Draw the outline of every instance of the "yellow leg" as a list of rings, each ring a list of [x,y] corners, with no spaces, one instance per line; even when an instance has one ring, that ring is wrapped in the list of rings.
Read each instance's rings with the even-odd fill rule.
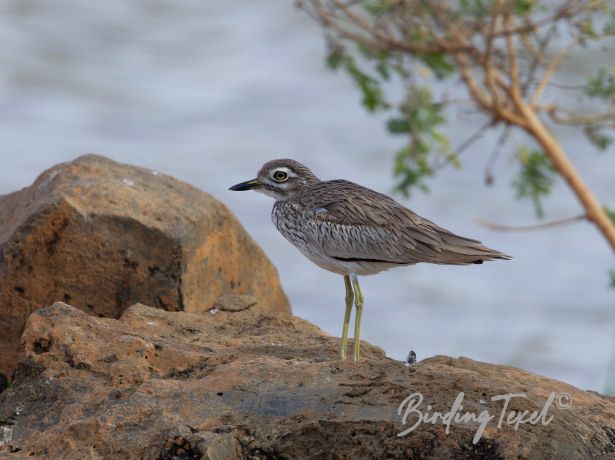
[[[347,352],[348,334],[349,324],[354,297],[353,291],[349,275],[345,275],[344,279],[346,291],[346,298],[345,296],[346,308],[344,318],[341,347],[340,352],[340,359],[345,360],[347,356]]]
[[[356,310],[355,324],[354,339],[354,361],[357,362],[359,361],[360,353],[360,333],[361,319],[364,301],[363,295],[359,285],[357,276],[353,275],[351,280],[354,293],[354,299]]]

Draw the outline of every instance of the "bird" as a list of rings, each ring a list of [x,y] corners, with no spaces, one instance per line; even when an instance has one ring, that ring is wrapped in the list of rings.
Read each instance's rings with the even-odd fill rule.
[[[359,276],[373,275],[392,268],[425,263],[452,265],[481,264],[486,261],[512,259],[510,255],[488,248],[476,240],[457,235],[420,216],[388,196],[358,184],[343,179],[321,180],[307,167],[293,159],[277,159],[265,163],[258,172],[256,178],[232,186],[229,190],[236,191],[252,190],[263,193],[275,199],[271,214],[272,222],[281,234],[312,262],[326,270],[343,275],[346,293],[341,345],[339,355],[342,360],[347,359],[348,332],[353,303],[355,308],[355,318],[353,348],[353,359],[356,363],[360,358],[360,333],[364,299],[358,280]]]

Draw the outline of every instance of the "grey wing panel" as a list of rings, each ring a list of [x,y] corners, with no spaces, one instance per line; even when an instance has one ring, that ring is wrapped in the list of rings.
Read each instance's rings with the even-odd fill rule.
[[[479,241],[459,236],[419,216],[387,196],[348,181],[337,180],[317,183],[296,200],[303,241],[313,252],[343,260],[357,261],[362,260],[406,264],[425,262],[445,264],[460,264],[477,263],[495,258],[508,258],[508,256],[483,246]]]
[[[407,238],[433,246],[437,246],[441,241],[436,226],[427,220],[422,218],[388,196],[351,182],[343,180],[336,180],[318,183],[306,194],[302,201],[303,208],[307,211],[323,210],[319,215],[329,221],[343,224],[365,226],[379,229],[403,239]]]
[[[419,241],[414,240],[408,233],[398,232],[384,226],[343,224],[329,221],[326,216],[321,214],[307,219],[311,224],[307,226],[305,234],[307,242],[317,250],[329,256],[340,260],[359,261],[375,261],[402,264],[416,263],[431,257],[436,254],[433,248]]]
[[[428,260],[439,253],[441,240],[437,231],[421,218],[389,197],[351,182],[339,180],[318,184],[301,202],[303,221],[307,224],[310,242],[335,258],[387,261],[394,263],[413,263]]]

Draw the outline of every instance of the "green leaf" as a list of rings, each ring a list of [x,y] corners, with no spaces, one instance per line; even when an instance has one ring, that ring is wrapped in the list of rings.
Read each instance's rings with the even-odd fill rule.
[[[542,199],[549,194],[553,186],[557,174],[550,159],[541,150],[529,150],[525,147],[521,147],[518,155],[521,168],[517,177],[512,184],[516,191],[516,198],[521,199],[527,198],[531,200],[538,218],[544,218],[544,209]]]
[[[374,16],[377,16],[385,12],[394,6],[395,2],[391,0],[364,0],[360,3],[364,10]]]
[[[362,95],[362,105],[370,112],[374,112],[380,109],[387,109],[391,106],[385,101],[384,92],[378,80],[361,70],[352,56],[345,54],[342,58],[342,64],[345,70],[351,77],[359,89]]]
[[[438,128],[446,122],[441,104],[434,102],[431,91],[426,87],[413,85],[409,88],[407,99],[399,108],[399,115],[387,121],[387,129],[394,134],[410,135],[410,144],[396,153],[394,174],[399,180],[396,185],[396,190],[408,196],[413,188],[418,188],[424,191],[428,190],[425,179],[434,175],[434,171],[430,159],[434,153],[440,153],[449,164],[459,165],[458,158],[449,153],[449,140]]]
[[[407,118],[392,118],[387,121],[387,128],[390,133],[395,134],[406,134],[410,132],[410,126]]]
[[[419,59],[429,67],[434,73],[438,79],[442,80],[454,74],[456,70],[456,66],[451,63],[450,57],[443,53],[422,53],[418,55]]]
[[[448,138],[442,133],[438,131],[432,130],[431,135],[435,142],[440,152],[446,155],[449,151],[450,145]]]
[[[613,223],[615,226],[615,210],[611,209],[605,205],[604,204],[603,209],[609,218]],[[615,269],[611,269],[610,271],[609,269],[609,287],[615,289]]]
[[[520,16],[525,15],[533,10],[536,5],[536,2],[532,0],[514,0],[513,3],[513,10],[515,14]]]
[[[612,103],[615,103],[615,76],[604,68],[600,68],[597,74],[589,78],[586,84],[584,91],[585,95],[596,98],[606,99],[610,99]]]
[[[589,18],[582,21],[578,24],[578,26],[580,30],[583,34],[585,36],[588,38],[593,38],[597,37],[597,34],[595,30],[594,25],[591,19],[590,20]]]
[[[398,181],[395,187],[396,191],[401,193],[406,197],[410,196],[412,188],[417,188],[426,193],[429,189],[425,182],[426,179],[432,176],[434,172],[428,163],[425,148],[418,148],[414,150],[410,147],[406,147],[398,151],[395,157],[395,163],[394,174]]]
[[[604,134],[600,128],[595,126],[588,126],[583,129],[589,141],[596,147],[600,150],[606,150],[612,144],[613,140],[611,136]]]
[[[337,71],[341,66],[344,60],[345,55],[344,50],[341,46],[337,45],[332,45],[330,49],[326,59],[327,66],[332,70]]]
[[[473,18],[478,19],[482,19],[488,16],[491,9],[485,4],[486,2],[482,0],[459,0],[459,4],[461,12]]]
[[[405,104],[401,108],[402,112],[406,113],[409,123],[414,129],[425,133],[429,133],[437,127],[445,123],[446,120],[443,114],[441,105],[434,102],[431,91],[426,87],[412,86],[409,90],[409,94]]]
[[[380,77],[385,80],[389,79],[393,70],[393,67],[391,61],[392,54],[390,51],[383,49],[375,49],[362,43],[358,43],[357,48],[360,54],[371,61],[375,61],[374,68]]]

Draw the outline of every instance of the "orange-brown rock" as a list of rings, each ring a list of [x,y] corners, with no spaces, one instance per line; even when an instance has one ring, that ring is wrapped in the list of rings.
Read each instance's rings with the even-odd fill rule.
[[[59,301],[67,302],[93,315],[118,318],[129,305],[139,302],[163,309],[196,312],[207,310],[220,295],[230,293],[253,295],[264,301],[265,308],[282,313],[290,313],[288,301],[280,286],[276,270],[227,208],[211,196],[185,183],[151,170],[120,164],[100,156],[88,155],[68,163],[57,165],[46,171],[28,188],[0,197],[0,372],[9,376],[15,365],[19,339],[28,316],[34,309]]]
[[[510,367],[480,363],[464,358],[435,357],[418,363],[415,369],[386,358],[381,350],[363,342],[364,359],[358,364],[337,360],[339,339],[328,337],[308,322],[291,316],[273,315],[253,307],[200,314],[170,312],[138,305],[128,308],[119,319],[93,317],[62,303],[32,313],[22,339],[23,350],[14,384],[0,395],[0,453],[18,458],[229,459],[372,459],[446,459],[560,459],[611,458],[615,452],[615,400]],[[397,409],[410,394],[419,393],[425,398],[419,409],[447,412],[462,390],[464,394],[463,410],[478,415],[482,410],[499,417],[503,403],[490,397],[512,393],[526,393],[510,402],[508,411],[541,411],[553,391],[561,404],[570,401],[560,395],[570,394],[572,406],[552,404],[544,415],[550,423],[505,424],[500,428],[491,420],[477,444],[472,442],[479,423],[471,421],[453,421],[448,432],[442,423],[423,423],[405,436],[397,436],[417,420],[412,414],[404,425]]]

